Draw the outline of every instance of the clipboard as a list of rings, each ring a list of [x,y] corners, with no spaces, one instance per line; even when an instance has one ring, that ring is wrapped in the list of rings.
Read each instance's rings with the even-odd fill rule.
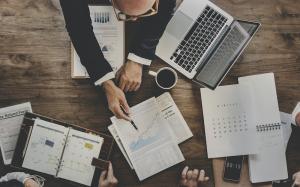
[[[35,119],[39,119],[59,125],[66,127],[70,127],[75,130],[83,132],[90,133],[98,135],[104,139],[104,141],[98,158],[94,158],[91,164],[96,167],[95,170],[92,182],[92,186],[97,186],[101,170],[108,170],[109,160],[114,144],[114,140],[112,136],[85,128],[75,125],[44,116],[38,114],[27,112],[24,117],[21,127],[16,147],[13,157],[11,165],[12,167],[32,173],[35,173],[49,177],[56,178],[53,176],[28,169],[22,167],[24,159],[25,154],[27,149],[27,145],[30,139],[31,133],[35,120]],[[58,178],[62,180],[69,181],[64,179]],[[69,182],[76,183],[71,181]]]

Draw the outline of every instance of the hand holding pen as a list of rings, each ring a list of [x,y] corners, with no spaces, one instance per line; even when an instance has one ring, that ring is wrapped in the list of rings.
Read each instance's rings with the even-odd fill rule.
[[[131,118],[129,117],[129,113],[127,112],[126,111],[122,105],[120,106],[123,112],[130,118],[130,122],[135,129],[138,130],[137,126],[135,124]]]

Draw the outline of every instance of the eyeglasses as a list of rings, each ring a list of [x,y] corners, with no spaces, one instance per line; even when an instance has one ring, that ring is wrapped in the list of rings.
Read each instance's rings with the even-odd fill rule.
[[[118,20],[121,21],[131,21],[135,20],[139,18],[151,16],[157,14],[158,10],[159,0],[156,0],[154,4],[151,9],[149,9],[146,13],[139,15],[136,16],[128,15],[118,10],[116,7],[114,0],[111,0],[112,5],[114,9],[114,11]]]

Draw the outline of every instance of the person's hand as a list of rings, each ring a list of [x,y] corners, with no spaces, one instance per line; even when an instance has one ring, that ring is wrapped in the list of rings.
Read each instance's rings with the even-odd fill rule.
[[[183,170],[181,175],[180,186],[183,187],[198,187],[199,184],[203,182],[205,182],[209,180],[209,177],[205,176],[205,171],[203,170],[199,171],[198,169],[190,170],[189,169],[187,165]]]
[[[118,118],[124,119],[128,121],[130,121],[130,119],[128,115],[126,115],[129,114],[129,107],[125,96],[123,91],[115,85],[113,81],[111,80],[107,80],[109,81],[105,81],[102,85],[104,90],[106,94],[107,99],[110,111]],[[123,111],[121,107],[125,110]],[[123,113],[125,111],[127,114]]]
[[[117,73],[117,79],[119,83],[119,88],[125,92],[136,91],[140,88],[141,83],[142,79],[142,70],[143,65],[135,62],[133,61],[128,60]]]
[[[112,164],[110,162],[109,166],[108,171],[103,171],[100,176],[99,182],[99,186],[97,187],[113,187],[117,186],[118,182],[118,181],[114,175],[113,172]]]
[[[38,184],[38,182],[37,184],[34,180],[30,179],[26,179],[24,183],[24,187],[40,187]]]
[[[298,172],[293,175],[293,179],[294,183],[293,183],[292,187],[299,187],[300,185],[300,171]]]

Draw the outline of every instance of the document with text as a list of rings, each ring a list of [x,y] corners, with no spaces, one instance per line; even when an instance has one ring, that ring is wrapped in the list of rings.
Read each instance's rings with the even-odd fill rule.
[[[31,104],[29,103],[24,103],[22,104],[16,105],[0,109],[0,146],[3,159],[5,165],[7,165],[11,163],[14,152],[18,138],[20,129],[23,121],[24,116],[26,112],[32,112]]]

